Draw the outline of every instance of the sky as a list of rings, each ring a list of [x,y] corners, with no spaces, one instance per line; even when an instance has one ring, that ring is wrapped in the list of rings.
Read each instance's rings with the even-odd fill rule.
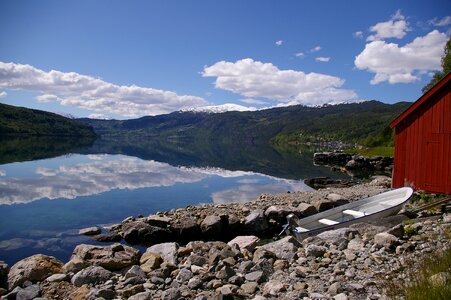
[[[376,100],[388,103],[416,100],[421,94],[421,88],[429,82],[433,73],[439,70],[445,44],[451,33],[451,2],[438,0],[324,1],[271,1],[267,0],[187,1],[160,0],[152,1],[81,0],[77,1],[56,0],[26,1],[0,0],[0,103],[44,110],[77,117],[126,119],[192,109],[251,110],[299,104],[314,105],[345,103]]]

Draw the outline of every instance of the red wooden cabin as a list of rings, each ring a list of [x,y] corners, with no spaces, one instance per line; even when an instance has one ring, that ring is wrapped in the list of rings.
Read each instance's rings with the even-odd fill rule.
[[[395,128],[395,156],[392,186],[395,188],[405,186],[411,186],[416,189],[437,193],[451,194],[451,98],[450,93],[451,81],[451,73],[450,73],[416,101],[390,124],[390,128]]]

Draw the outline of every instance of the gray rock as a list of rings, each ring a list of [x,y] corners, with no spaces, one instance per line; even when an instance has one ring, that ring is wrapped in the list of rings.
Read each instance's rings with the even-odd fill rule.
[[[245,219],[244,228],[246,232],[259,233],[263,232],[269,228],[269,225],[267,220],[264,214],[264,210],[258,209],[250,213]]]
[[[140,220],[129,222],[122,224],[122,236],[127,243],[133,244],[137,244],[142,242],[151,243],[158,243],[167,241],[171,239],[172,235],[171,231],[168,229],[150,225]]]
[[[79,234],[82,235],[96,235],[101,233],[101,228],[96,226],[94,227],[90,227],[82,229],[79,230]]]
[[[272,219],[278,222],[285,222],[286,220],[286,216],[292,213],[296,214],[296,216],[299,212],[298,213],[298,208],[290,206],[277,205],[273,205],[266,209],[264,213],[267,218]]]
[[[258,237],[251,235],[249,236],[238,236],[233,239],[227,243],[229,246],[233,246],[235,243],[241,249],[245,249],[249,251],[253,251],[255,247],[260,240]]]
[[[110,233],[106,233],[93,236],[93,239],[100,242],[118,242],[122,240],[122,236],[115,232],[108,232]]]
[[[342,287],[340,283],[338,282],[334,282],[336,283],[331,284],[328,289],[328,293],[332,296],[334,296],[342,292]]]
[[[256,271],[249,273],[245,275],[245,278],[247,281],[261,283],[265,281],[265,276],[263,272],[264,271]]]
[[[30,285],[23,289],[19,290],[16,296],[16,300],[30,300],[40,296],[41,291],[39,285]]]
[[[223,223],[222,219],[218,216],[214,215],[210,215],[206,217],[205,217],[200,226],[202,233],[207,237],[214,237],[218,235],[222,232],[223,228]]]
[[[8,285],[10,290],[19,285],[22,285],[24,282],[29,281],[34,282],[43,280],[49,276],[56,273],[62,273],[63,263],[55,258],[54,257],[38,254],[26,258],[17,262],[17,263],[12,266],[8,274]]]
[[[183,217],[183,218],[173,221],[171,224],[174,231],[178,236],[179,240],[190,241],[197,240],[201,238],[202,237],[201,230],[199,225],[196,221],[195,218],[187,217]]]
[[[270,280],[264,285],[263,290],[263,294],[266,295],[276,296],[281,292],[286,291],[286,286],[281,282],[277,280]]]
[[[216,278],[223,280],[228,280],[228,279],[236,274],[234,270],[230,267],[229,266],[225,266],[217,272],[216,273]]]
[[[72,277],[71,281],[73,285],[80,287],[84,284],[90,284],[101,283],[105,282],[115,275],[111,272],[102,267],[98,266],[90,266],[80,271]]]
[[[298,206],[298,212],[300,216],[305,217],[315,214],[318,212],[316,208],[312,205],[307,203],[300,203]]]
[[[402,238],[404,234],[404,228],[403,224],[399,224],[391,228],[386,232],[393,235],[396,237],[401,238]]]
[[[387,249],[395,247],[398,242],[398,238],[395,236],[386,232],[382,232],[384,233],[379,233],[374,236],[374,243],[379,246],[384,247]]]
[[[305,249],[305,254],[308,258],[309,256],[313,257],[319,257],[324,255],[324,254],[327,250],[327,248],[323,246],[319,246],[312,244],[313,245],[308,245]]]
[[[161,299],[164,300],[176,300],[181,298],[181,294],[179,289],[175,288],[170,288],[162,292]]]
[[[62,274],[56,274],[52,275],[45,279],[45,281],[52,282],[56,282],[67,281],[69,278],[67,274],[60,273]]]
[[[348,300],[348,296],[346,294],[342,293],[336,295],[332,298],[335,300]]]
[[[134,265],[126,272],[125,277],[126,279],[130,278],[137,277],[145,279],[146,278],[146,274],[145,273],[141,268],[140,266],[136,265]]]
[[[171,242],[167,242],[169,243],[162,243],[154,245],[148,248],[147,248],[146,252],[149,252],[158,253],[164,261],[173,265],[177,265],[177,251],[178,247],[177,243]]]
[[[95,288],[90,291],[86,298],[88,300],[95,300],[101,298],[99,299],[111,300],[115,298],[116,296],[116,294],[114,290],[106,288]]]
[[[258,283],[256,282],[248,282],[241,285],[241,289],[247,294],[251,295],[255,293],[258,286]]]
[[[203,266],[206,264],[208,264],[208,258],[205,258],[207,257],[192,253],[189,257],[188,260],[193,265],[199,266]]]
[[[357,237],[348,242],[347,249],[357,252],[360,252],[364,250],[365,248],[365,244],[363,240],[361,238]]]
[[[188,284],[188,288],[190,288],[192,290],[200,288],[203,284],[203,281],[201,280],[197,277],[192,277],[194,278],[189,279]]]
[[[359,232],[355,229],[349,228],[341,228],[339,229],[326,231],[319,234],[314,238],[320,239],[327,242],[331,244],[338,245],[344,241],[348,242],[348,238],[350,234],[350,233],[354,235],[358,233]]]
[[[372,238],[377,234],[383,232],[387,230],[387,227],[383,226],[377,226],[372,224],[366,223],[358,223],[350,225],[350,228],[356,230],[360,233],[361,236],[365,236],[368,238]]]
[[[153,215],[149,215],[147,218],[146,222],[151,225],[154,226],[165,228],[167,228],[172,220],[171,218],[165,216]]]
[[[317,211],[320,212],[333,208],[335,206],[335,202],[327,199],[322,199],[324,200],[319,200],[315,202],[314,201],[314,205]]]
[[[74,250],[70,261],[65,266],[66,272],[74,271],[79,271],[79,267],[84,267],[87,265],[91,265],[100,266],[108,270],[114,271],[115,270],[119,270],[132,265],[138,264],[141,254],[138,250],[128,246],[119,244],[115,244],[107,246],[103,246],[80,244]]]
[[[128,300],[153,300],[152,293],[148,291],[145,292],[141,292],[136,294],[129,297]]]
[[[186,269],[181,269],[176,278],[177,281],[183,283],[187,282],[193,277],[193,273],[190,270]]]
[[[261,247],[262,248],[271,252],[275,254],[277,258],[286,260],[291,261],[295,258],[299,244],[299,242],[294,238],[290,236],[287,236],[277,241],[266,244]]]
[[[351,292],[357,292],[359,293],[364,292],[365,289],[364,286],[358,283],[350,283],[345,286],[345,290]]]
[[[310,299],[314,300],[325,299],[329,298],[324,295],[316,292],[313,293],[310,293],[309,296]]]

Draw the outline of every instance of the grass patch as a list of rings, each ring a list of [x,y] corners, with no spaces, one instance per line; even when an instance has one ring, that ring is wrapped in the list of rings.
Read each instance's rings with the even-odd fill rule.
[[[411,268],[406,270],[407,274],[407,279],[401,284],[397,284],[392,281],[387,282],[385,286],[388,296],[394,299],[421,300],[426,299],[451,299],[451,280],[450,276],[451,268],[451,249],[444,250],[446,251],[434,253],[423,258],[423,259],[418,266],[411,265]]]
[[[354,149],[349,149],[344,151],[345,153],[349,153],[351,154],[355,153],[367,156],[379,156],[394,157],[394,147],[374,147],[374,148]]]

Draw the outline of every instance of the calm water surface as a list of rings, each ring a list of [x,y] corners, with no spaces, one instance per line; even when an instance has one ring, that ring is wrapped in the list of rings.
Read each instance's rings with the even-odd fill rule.
[[[108,151],[113,154],[100,154],[101,149],[93,147],[88,153],[68,154],[52,158],[0,164],[0,259],[11,264],[22,258],[38,253],[48,254],[67,262],[74,247],[80,243],[97,243],[90,238],[78,235],[78,230],[85,227],[117,223],[129,216],[144,215],[175,208],[204,203],[219,203],[242,202],[253,200],[263,193],[283,193],[289,191],[306,191],[311,189],[302,182],[305,177],[314,176],[345,176],[331,173],[327,167],[314,167],[311,160],[311,152],[302,153],[296,152],[288,154],[273,153],[246,163],[241,162],[242,170],[237,167],[240,163],[230,163],[232,158],[223,157],[218,159],[222,163],[214,163],[212,157],[204,159],[214,166],[202,164],[202,159],[190,159],[194,161],[192,165],[175,164],[176,159],[160,156],[165,162],[151,159],[152,155],[126,155],[113,153],[125,151]]]

